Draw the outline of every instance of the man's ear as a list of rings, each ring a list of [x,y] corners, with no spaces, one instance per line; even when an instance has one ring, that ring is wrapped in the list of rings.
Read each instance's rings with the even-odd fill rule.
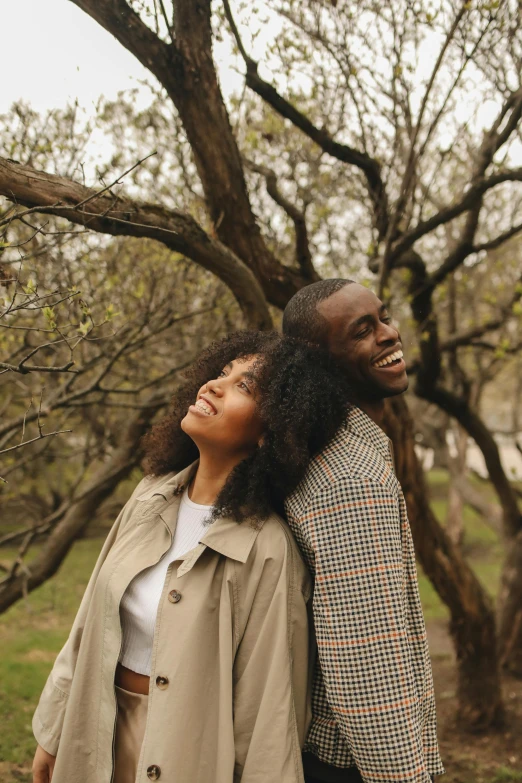
[[[258,447],[260,447],[264,445],[265,441],[265,434],[262,434],[258,441]]]

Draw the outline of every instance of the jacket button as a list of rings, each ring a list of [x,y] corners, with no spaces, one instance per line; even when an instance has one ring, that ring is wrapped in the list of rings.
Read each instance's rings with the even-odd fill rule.
[[[154,781],[159,779],[161,774],[161,770],[159,766],[155,765],[150,765],[147,769],[147,775],[149,779],[154,780]]]
[[[168,598],[171,603],[177,603],[181,600],[182,596],[181,592],[177,590],[173,590],[168,593]]]
[[[156,684],[159,689],[164,690],[168,687],[169,683],[169,679],[167,677],[161,676],[157,676],[156,680]]]

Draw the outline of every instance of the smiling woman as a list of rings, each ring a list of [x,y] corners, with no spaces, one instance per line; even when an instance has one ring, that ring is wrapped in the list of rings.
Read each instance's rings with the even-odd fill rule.
[[[329,441],[345,418],[349,397],[345,373],[331,367],[327,354],[276,334],[242,332],[211,345],[190,371],[184,386],[177,391],[169,415],[144,438],[147,475],[132,494],[105,543],[68,640],[53,668],[32,723],[38,746],[33,769],[37,783],[83,783],[123,783],[138,779],[207,783],[252,783],[259,780],[304,783],[301,754],[309,716],[307,606],[311,593],[311,581],[281,512],[285,498],[303,477],[311,457]]]

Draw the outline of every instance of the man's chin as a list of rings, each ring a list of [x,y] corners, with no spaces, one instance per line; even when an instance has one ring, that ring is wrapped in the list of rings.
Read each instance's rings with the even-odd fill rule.
[[[402,394],[406,392],[409,386],[409,381],[407,377],[403,383],[394,387],[386,387],[382,389],[382,397],[385,398],[397,396]]]
[[[358,389],[358,397],[361,401],[372,402],[378,402],[384,399],[400,395],[407,391],[409,384],[410,383],[406,375],[399,383],[398,379],[394,384],[387,385],[375,383],[368,383]]]

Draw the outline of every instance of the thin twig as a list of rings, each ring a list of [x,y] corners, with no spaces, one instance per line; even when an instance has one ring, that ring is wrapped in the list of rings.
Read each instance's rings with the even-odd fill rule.
[[[37,441],[46,438],[52,437],[58,435],[72,432],[71,428],[66,430],[61,430],[37,436],[27,441],[23,441],[16,445],[6,449],[0,450],[0,455],[13,451]],[[24,423],[24,431],[25,429],[25,421]]]
[[[120,183],[120,180],[151,157],[157,155],[157,151],[154,151],[142,159],[137,162],[127,170],[121,174],[110,184],[101,190],[96,192],[77,204],[65,208],[76,210],[110,190],[111,188]]]

